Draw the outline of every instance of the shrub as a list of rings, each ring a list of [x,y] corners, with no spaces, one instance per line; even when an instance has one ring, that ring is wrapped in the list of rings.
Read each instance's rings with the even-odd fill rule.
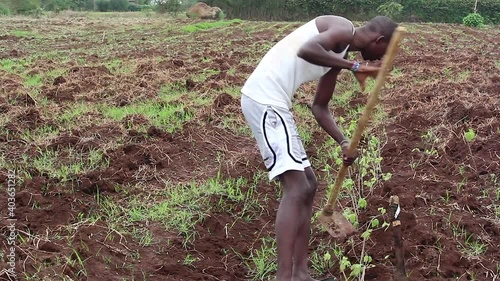
[[[140,6],[133,4],[129,4],[128,9],[128,11],[136,12],[137,11],[141,11],[141,10]]]
[[[475,0],[401,0],[402,5],[404,6],[403,13],[407,20],[414,21],[452,23],[462,23],[464,17],[471,13],[475,4]],[[500,1],[496,0],[482,0],[478,2],[477,10],[484,18],[485,22],[496,24],[500,22],[500,17],[498,12],[500,9]]]
[[[153,11],[153,6],[144,4],[145,5],[139,5],[140,12],[141,11]]]
[[[70,8],[71,2],[68,0],[42,0],[41,3],[42,4],[41,7],[46,11],[53,11],[58,12],[62,10],[65,10]]]
[[[484,19],[480,14],[476,13],[470,13],[470,14],[463,18],[463,23],[465,26],[474,27],[480,27],[484,25]]]
[[[10,6],[10,11],[16,14],[20,14],[31,15],[39,8],[40,8],[40,0],[14,0],[16,1],[11,1],[9,2]]]
[[[72,0],[70,1],[69,2],[69,9],[76,11],[93,10],[94,8],[94,0]]]
[[[101,12],[105,12],[109,11],[110,7],[110,4],[108,0],[97,0],[96,3],[96,5],[97,11]]]
[[[129,4],[127,0],[109,0],[109,9],[112,11],[127,11]]]
[[[156,11],[159,13],[173,13],[175,14],[179,12],[181,8],[181,3],[177,0],[161,0],[157,2],[156,7]]]
[[[381,5],[377,8],[377,12],[385,16],[389,17],[393,19],[398,19],[400,16],[403,9],[402,5],[396,2],[388,2]]]
[[[221,10],[217,15],[218,20],[222,20],[221,21],[225,19],[226,18],[225,13]]]
[[[2,3],[0,3],[0,15],[10,15],[10,10],[7,6]]]

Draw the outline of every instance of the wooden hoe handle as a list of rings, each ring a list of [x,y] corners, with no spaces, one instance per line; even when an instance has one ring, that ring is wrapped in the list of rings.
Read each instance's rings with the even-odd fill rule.
[[[363,114],[360,119],[354,134],[351,139],[347,152],[348,155],[353,153],[360,141],[362,134],[368,123],[372,114],[373,110],[377,103],[380,90],[384,85],[389,70],[392,66],[394,59],[399,47],[399,44],[403,36],[406,32],[406,28],[402,27],[397,27],[392,37],[385,55],[382,62],[381,68],[377,76],[374,88],[373,88],[366,105]],[[333,212],[338,194],[344,178],[347,173],[348,167],[344,165],[342,165],[339,171],[329,197],[328,201],[323,210],[324,215],[331,215]]]

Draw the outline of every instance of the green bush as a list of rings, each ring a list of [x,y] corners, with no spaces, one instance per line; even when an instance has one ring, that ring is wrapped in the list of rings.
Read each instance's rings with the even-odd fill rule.
[[[133,4],[129,4],[128,9],[128,11],[136,12],[137,11],[141,11],[141,10],[140,6]]]
[[[110,2],[107,0],[97,0],[96,3],[96,5],[97,11],[102,12],[106,12],[110,10]]]
[[[57,11],[65,10],[70,8],[71,2],[70,0],[42,0],[41,3],[42,8],[46,11],[54,11],[59,12]]]
[[[484,25],[484,19],[480,14],[476,13],[472,13],[463,18],[463,23],[465,26],[474,27],[480,27]]]
[[[2,3],[0,3],[0,15],[10,15],[10,10],[7,6]]]
[[[71,0],[69,9],[70,9],[74,11],[93,10],[94,8],[94,0]]]
[[[395,20],[399,19],[400,18],[403,7],[400,3],[394,2],[388,2],[381,5],[377,8],[377,12],[381,14],[382,15],[389,17]]]
[[[403,7],[403,14],[408,21],[436,22],[451,23],[462,23],[464,17],[471,13],[475,4],[475,0],[401,0]],[[477,11],[484,17],[485,23],[491,23],[496,24],[500,23],[500,1],[496,0],[482,0],[478,2]]]
[[[109,0],[109,10],[112,11],[127,11],[129,4],[127,0]]]
[[[10,11],[16,14],[23,14],[30,15],[36,12],[37,9],[40,8],[40,0],[11,0],[7,2],[10,4]]]
[[[472,12],[476,0],[251,0],[201,0],[211,6],[216,6],[222,9],[226,18],[236,18],[258,20],[308,20],[317,15],[331,14],[343,16],[356,21],[366,21],[377,15],[386,15],[397,21],[410,21],[456,23],[463,23],[464,18]],[[176,13],[187,9],[199,0],[138,0],[140,11],[148,11],[155,10],[161,13]],[[479,0],[476,11],[484,18],[484,24],[500,24],[500,0]],[[97,11],[115,11],[137,10],[135,6],[125,5],[123,1],[117,0],[96,0]],[[7,6],[13,14],[18,11],[33,10],[40,6],[35,3],[41,0],[0,0],[0,2],[13,3],[13,6]],[[71,10],[93,10],[93,0],[42,0],[42,3],[59,2],[68,2]],[[116,1],[116,4],[111,4],[112,1]]]
[[[181,9],[181,3],[177,0],[161,0],[156,3],[156,11],[159,13],[174,13],[174,14],[178,13]]]
[[[139,5],[140,12],[141,11],[153,11],[153,7],[152,6],[148,4],[143,4],[145,5]]]

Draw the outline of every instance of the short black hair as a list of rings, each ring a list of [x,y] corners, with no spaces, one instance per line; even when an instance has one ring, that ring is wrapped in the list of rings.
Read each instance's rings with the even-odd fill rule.
[[[373,31],[371,32],[376,32],[384,36],[384,41],[385,41],[389,42],[391,38],[393,33],[398,26],[398,24],[394,22],[391,18],[384,16],[376,16],[367,23],[368,30]]]

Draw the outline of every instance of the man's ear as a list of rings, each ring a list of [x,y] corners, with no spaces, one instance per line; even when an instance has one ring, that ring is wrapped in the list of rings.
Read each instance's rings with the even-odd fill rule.
[[[385,36],[381,35],[375,40],[376,45],[377,44],[380,44],[378,43],[384,42],[385,38]]]

